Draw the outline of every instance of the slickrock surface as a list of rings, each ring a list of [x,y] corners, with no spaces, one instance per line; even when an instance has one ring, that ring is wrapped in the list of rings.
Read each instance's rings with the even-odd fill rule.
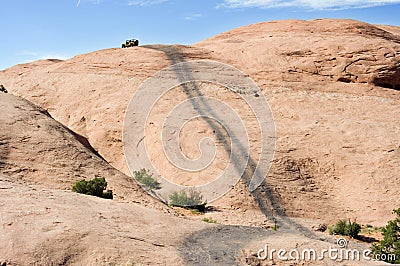
[[[254,253],[261,247],[265,237],[278,242],[279,237],[293,237],[292,241],[316,241],[317,245],[326,245],[310,237],[310,228],[321,223],[333,223],[339,219],[354,219],[363,224],[383,225],[392,217],[391,210],[400,207],[400,124],[400,28],[391,26],[373,25],[357,21],[324,19],[309,21],[277,21],[261,23],[235,29],[190,46],[172,45],[150,45],[125,49],[107,49],[77,56],[66,61],[46,60],[15,66],[0,72],[0,82],[9,92],[26,100],[0,93],[0,123],[1,217],[0,262],[7,259],[17,265],[32,263],[43,264],[53,262],[57,264],[124,263],[129,259],[139,263],[180,264],[203,263],[196,257],[211,248],[202,237],[216,230],[226,230],[233,237],[228,241],[218,234],[212,242],[225,241],[236,248],[227,251],[227,258],[222,258],[223,245],[215,245],[220,249],[205,259],[216,257],[215,263],[232,263],[233,253],[241,251],[239,260],[255,266]],[[125,111],[131,98],[142,82],[163,68],[177,63],[201,59],[210,59],[229,64],[241,70],[256,82],[264,94],[273,113],[276,129],[276,150],[271,170],[262,185],[251,194],[241,181],[227,195],[209,204],[214,208],[204,215],[226,225],[251,226],[254,228],[223,226],[213,227],[199,221],[205,216],[170,208],[144,193],[131,177],[125,162],[122,141],[122,133]],[[73,183],[83,178],[88,179],[104,175],[115,195],[115,200],[109,201],[75,194],[68,191]],[[213,133],[216,129],[200,120],[182,131],[181,150],[191,158],[198,156],[198,140]],[[187,97],[182,89],[174,88],[155,105],[152,123],[159,125],[171,110],[171,103]],[[217,86],[199,86],[199,93],[218,97],[239,111],[244,105],[235,93]],[[158,127],[149,125],[149,152],[172,180],[178,173],[169,168],[155,138]],[[224,164],[216,163],[209,169],[203,181],[210,181],[210,173],[224,171]],[[254,147],[259,144],[259,132],[250,126],[247,131]],[[283,231],[274,234],[263,229],[271,226],[276,218]],[[242,243],[248,235],[254,240],[248,247]],[[250,125],[255,118],[247,115],[242,119]],[[219,157],[223,163],[229,158],[223,153]],[[251,156],[258,155],[255,147]],[[104,247],[104,256],[99,250]]]

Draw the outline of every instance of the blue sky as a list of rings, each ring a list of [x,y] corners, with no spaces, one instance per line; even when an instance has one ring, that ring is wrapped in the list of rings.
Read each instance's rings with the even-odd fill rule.
[[[400,0],[370,0],[364,1],[350,0],[199,0],[62,0],[2,0],[0,4],[1,16],[3,23],[1,32],[0,53],[0,70],[16,64],[47,58],[56,58],[65,59],[75,55],[105,48],[118,47],[127,38],[138,38],[142,44],[162,43],[167,44],[177,43],[182,44],[192,44],[225,31],[241,26],[263,21],[289,19],[340,18],[349,18],[377,24],[387,24],[400,26]]]

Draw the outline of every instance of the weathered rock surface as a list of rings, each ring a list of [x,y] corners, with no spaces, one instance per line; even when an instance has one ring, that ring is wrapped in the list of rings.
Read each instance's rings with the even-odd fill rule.
[[[2,110],[0,144],[1,149],[0,200],[0,262],[9,265],[184,265],[212,264],[217,265],[235,264],[258,260],[254,257],[255,252],[264,246],[264,239],[290,239],[305,244],[310,244],[322,250],[335,240],[322,241],[317,238],[304,238],[304,233],[292,229],[285,233],[274,232],[260,228],[213,225],[176,217],[174,212],[142,192],[132,180],[111,167],[103,160],[82,144],[82,138],[51,118],[47,112],[25,100],[12,95],[0,94],[0,106]],[[74,181],[96,175],[106,176],[116,197],[113,201],[74,193],[68,190]],[[292,246],[279,241],[275,244],[288,249]],[[359,248],[365,246],[355,243]]]
[[[53,119],[44,109],[40,108],[25,100],[10,94],[0,94],[0,107],[2,111],[0,118],[0,169],[3,175],[7,176],[13,181],[23,184],[40,185],[47,188],[63,190],[70,190],[74,182],[83,179],[92,179],[99,176],[106,177],[110,189],[112,189],[117,200],[140,203],[145,206],[168,210],[165,206],[145,193],[132,178],[125,175],[109,165],[106,161],[97,155],[84,137],[80,136]]]
[[[257,82],[271,107],[276,125],[276,151],[271,170],[260,188],[250,194],[242,182],[223,197],[212,203],[215,210],[204,215],[224,224],[269,227],[276,218],[285,233],[306,245],[311,227],[323,223],[330,224],[339,219],[355,219],[359,222],[382,225],[392,218],[391,210],[400,207],[400,139],[400,128],[398,124],[400,97],[399,91],[400,31],[398,27],[375,25],[349,20],[316,20],[312,21],[279,21],[256,24],[226,32],[192,46],[153,45],[126,49],[109,49],[78,56],[65,61],[47,60],[16,66],[0,72],[0,81],[10,93],[27,99],[40,107],[10,95],[0,93],[0,104],[3,114],[0,118],[1,221],[3,228],[0,250],[0,263],[4,254],[16,264],[53,262],[63,264],[122,262],[127,258],[141,263],[180,264],[189,261],[202,263],[198,256],[207,252],[212,245],[206,244],[201,232],[215,232],[202,223],[184,220],[161,213],[175,212],[142,192],[128,175],[122,145],[122,130],[125,111],[131,97],[143,81],[166,66],[195,59],[211,59],[230,64],[241,70]],[[73,182],[83,178],[92,178],[98,175],[105,176],[117,199],[112,202],[74,194],[67,191]],[[220,227],[232,234],[231,243],[223,237],[213,239],[214,243],[224,240],[237,249],[227,251],[228,257],[216,259],[216,263],[232,263],[232,255],[239,250],[247,250],[242,259],[257,266],[254,254],[266,238],[258,239],[254,245],[238,244],[245,233],[264,236],[264,231]],[[183,134],[182,150],[195,157],[197,153],[192,151],[204,134],[215,130],[209,125],[199,122]],[[187,96],[176,88],[156,105],[154,116],[156,124],[170,111],[168,103]],[[205,86],[200,92],[216,94],[237,110],[243,106],[234,93]],[[148,146],[156,161],[165,162],[154,141]],[[248,128],[255,147],[259,144],[257,132],[252,126]],[[103,242],[110,241],[104,256],[99,255]],[[204,218],[187,212],[186,217],[196,220]],[[149,137],[157,134],[155,127],[149,126]],[[211,171],[221,172],[223,165],[217,164]],[[149,231],[142,228],[143,223],[157,229]],[[245,117],[244,122],[251,124],[255,117]],[[22,244],[24,234],[33,240]],[[139,240],[128,237],[134,232],[139,235]],[[177,240],[164,232],[178,234]],[[213,254],[218,257],[224,251],[218,250]],[[165,167],[168,175],[176,174]],[[158,252],[166,253],[156,260]],[[162,211],[146,210],[142,206]],[[63,124],[57,123],[46,112]],[[125,248],[116,248],[120,242]],[[222,249],[227,246],[214,244]],[[92,242],[100,242],[90,248]],[[206,260],[210,263],[212,253]],[[144,247],[136,245],[138,240]]]
[[[259,78],[262,83],[268,84],[272,82],[286,86],[290,84],[299,89],[298,82],[326,82],[337,81],[351,83],[367,83],[387,88],[400,89],[399,57],[400,53],[400,36],[396,27],[387,28],[350,20],[335,20],[326,19],[310,21],[275,21],[256,24],[239,28],[216,36],[201,42],[197,46],[213,50],[216,56],[238,66],[253,77]]]

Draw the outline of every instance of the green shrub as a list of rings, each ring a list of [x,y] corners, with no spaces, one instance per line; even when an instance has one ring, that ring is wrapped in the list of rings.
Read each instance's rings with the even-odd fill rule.
[[[3,85],[0,85],[0,92],[7,93],[8,93],[8,92]]]
[[[75,183],[72,188],[72,191],[82,194],[91,195],[99,197],[108,199],[112,199],[113,197],[112,190],[108,190],[105,192],[107,185],[105,178],[101,177],[97,177],[93,179],[88,181],[84,180],[81,180]]]
[[[381,229],[383,234],[383,240],[380,241],[379,244],[374,244],[371,246],[371,250],[374,255],[374,257],[386,262],[394,264],[400,264],[400,208],[392,211],[397,217],[393,220],[389,221],[387,225]]]
[[[359,233],[360,233],[361,229],[361,225],[354,221],[354,222],[349,221],[349,222],[346,227],[345,234],[345,235],[349,236],[353,238],[357,238]]]
[[[173,206],[186,207],[190,207],[204,205],[206,204],[203,201],[203,197],[200,192],[199,192],[194,189],[189,190],[189,194],[187,194],[185,190],[179,191],[181,192],[176,192],[172,193],[169,197],[169,205]]]
[[[361,231],[362,234],[370,234],[378,232],[380,232],[380,229],[378,227],[368,224],[364,225],[366,226],[362,226]]]
[[[347,222],[344,220],[338,220],[336,224],[333,226],[329,227],[329,230],[330,234],[337,235],[345,235],[346,228]]]
[[[108,190],[104,192],[103,193],[102,198],[109,199],[113,199],[113,194],[112,190]]]
[[[212,219],[213,218],[208,218],[206,217],[202,219],[203,222],[210,223],[215,223],[216,225],[217,221]]]
[[[160,183],[155,179],[150,171],[143,168],[144,169],[142,169],[138,171],[134,171],[134,177],[137,181],[148,189],[153,190],[161,189]]]
[[[349,236],[353,238],[357,238],[361,230],[361,225],[356,222],[357,221],[351,222],[352,221],[347,222],[344,220],[338,220],[336,224],[335,225],[330,227],[329,230],[330,234],[338,235]]]

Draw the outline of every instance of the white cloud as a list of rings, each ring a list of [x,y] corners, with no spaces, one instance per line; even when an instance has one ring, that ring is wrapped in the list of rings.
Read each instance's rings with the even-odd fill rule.
[[[54,59],[65,60],[71,57],[64,54],[50,53],[45,53],[43,54],[38,56],[37,59],[37,60],[50,59]]]
[[[25,50],[24,51],[18,52],[17,55],[20,56],[37,56],[38,54],[38,52],[31,51]]]
[[[70,56],[63,54],[48,52],[42,52],[26,51],[22,51],[18,53],[17,54],[17,55],[22,57],[22,61],[23,63],[27,63],[39,60],[50,59],[54,59],[65,60],[71,57],[72,56]]]
[[[309,8],[318,10],[331,9],[338,9],[361,8],[392,4],[399,4],[400,0],[224,0],[224,2],[217,7],[240,8],[252,7],[265,8],[288,7],[294,7]]]
[[[202,14],[198,13],[194,14],[192,14],[184,17],[185,20],[194,20],[198,18],[202,17]]]
[[[79,7],[82,2],[86,2],[92,4],[99,4],[103,1],[101,0],[77,0],[77,2],[76,6]]]
[[[156,4],[160,4],[165,2],[169,0],[132,0],[128,2],[129,7],[130,6],[143,6],[141,7],[151,6]]]

